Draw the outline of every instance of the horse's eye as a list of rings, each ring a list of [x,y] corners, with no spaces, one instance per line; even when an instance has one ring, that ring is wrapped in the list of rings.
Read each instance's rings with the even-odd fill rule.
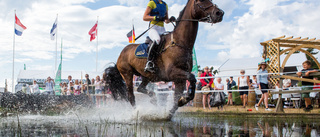
[[[206,0],[200,0],[200,2],[204,2]]]

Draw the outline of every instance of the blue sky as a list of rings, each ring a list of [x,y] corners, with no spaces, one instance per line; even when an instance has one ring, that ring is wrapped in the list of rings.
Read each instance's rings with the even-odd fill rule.
[[[51,41],[49,32],[58,13],[58,47],[61,43],[61,39],[63,39],[63,70],[74,70],[95,71],[96,49],[96,40],[90,43],[88,32],[95,23],[99,15],[98,38],[99,36],[99,49],[98,70],[103,70],[105,64],[116,61],[121,51],[128,43],[126,35],[131,29],[133,22],[137,36],[147,29],[148,23],[142,20],[142,16],[144,12],[146,5],[149,0],[75,0],[71,1],[59,0],[30,0],[26,1],[22,0],[0,0],[0,21],[1,25],[0,42],[2,49],[0,52],[0,87],[3,87],[5,79],[11,80],[12,70],[12,54],[14,10],[16,9],[17,15],[21,21],[27,28],[21,37],[16,37],[15,79],[25,63],[28,70],[54,70],[55,56],[55,41]],[[198,34],[195,46],[198,62],[201,67],[208,66],[213,66],[217,69],[226,59],[256,57],[261,56],[262,48],[259,43],[282,35],[300,37],[320,38],[319,33],[320,15],[320,5],[318,0],[214,0],[212,1],[225,11],[224,20],[220,23],[212,25],[207,23],[200,23]],[[187,0],[165,0],[169,6],[169,16],[178,16],[179,12],[186,5]],[[171,31],[173,28],[171,24],[167,24],[165,27],[167,31]],[[146,34],[136,42],[140,43],[144,41]]]

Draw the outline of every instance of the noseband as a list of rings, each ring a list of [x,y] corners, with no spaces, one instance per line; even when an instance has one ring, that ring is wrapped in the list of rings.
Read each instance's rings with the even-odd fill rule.
[[[208,12],[207,11],[208,9],[212,7],[216,8],[217,6],[217,5],[212,3],[211,1],[211,4],[209,6],[205,7],[202,5],[198,5],[200,4],[195,2],[197,1],[194,0],[194,5],[195,5],[203,12],[207,14],[207,16],[200,19],[198,20],[201,22],[206,22],[211,23],[213,22],[211,17],[212,15]],[[194,6],[194,13],[196,13],[196,9]]]
[[[213,22],[211,17],[212,15],[208,12],[206,11],[210,8],[213,7],[217,8],[217,5],[212,3],[212,1],[210,5],[205,7],[206,6],[201,5],[198,3],[196,3],[196,0],[194,0],[194,7],[193,9],[194,13],[192,16],[194,17],[192,18],[195,18],[194,15],[196,13],[196,9],[195,5],[203,12],[207,14],[207,16],[200,19],[185,19],[177,20],[180,21],[190,21],[201,22],[205,22],[212,23]]]

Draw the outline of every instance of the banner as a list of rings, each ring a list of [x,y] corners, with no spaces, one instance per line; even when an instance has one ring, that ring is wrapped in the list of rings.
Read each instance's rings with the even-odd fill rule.
[[[192,53],[193,60],[193,64],[192,71],[196,77],[198,73],[198,66],[196,56],[195,50],[193,47],[193,55]]]
[[[60,63],[58,69],[56,73],[55,82],[55,90],[54,90],[56,95],[60,95],[61,93],[61,89],[60,85],[61,81],[61,75],[62,61],[62,40],[61,43],[61,54]]]

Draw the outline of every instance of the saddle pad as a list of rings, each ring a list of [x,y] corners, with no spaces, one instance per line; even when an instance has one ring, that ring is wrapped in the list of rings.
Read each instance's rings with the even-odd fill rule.
[[[146,43],[142,43],[144,44],[140,44],[139,47],[138,45],[135,51],[135,56],[138,58],[147,58],[148,56],[147,47],[148,49],[148,44]]]

